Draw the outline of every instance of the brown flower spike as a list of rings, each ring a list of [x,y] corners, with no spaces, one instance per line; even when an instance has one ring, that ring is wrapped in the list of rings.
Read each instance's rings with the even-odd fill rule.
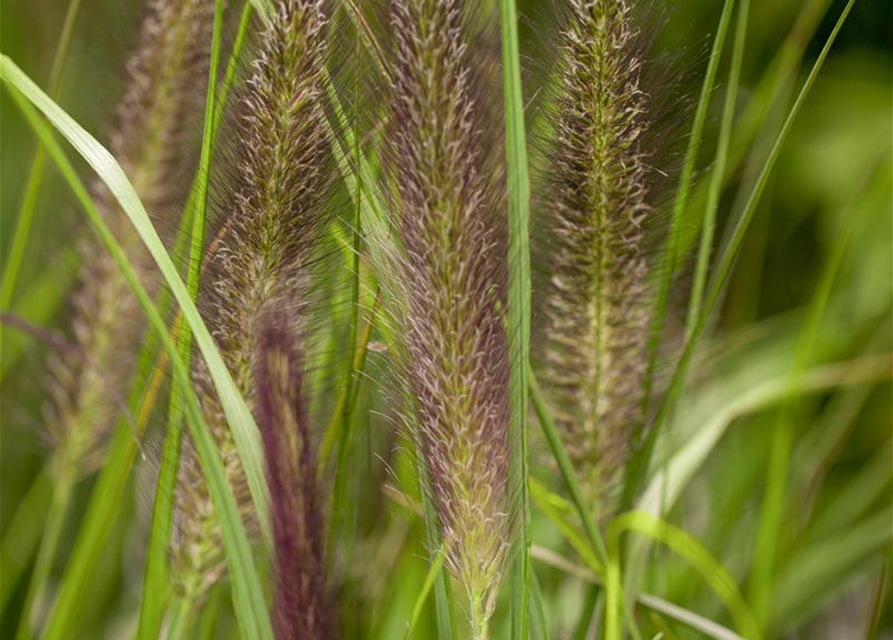
[[[312,443],[302,365],[303,359],[290,328],[293,324],[287,314],[273,311],[262,320],[255,368],[257,416],[266,454],[271,503],[270,513],[274,545],[273,569],[275,574],[275,593],[273,618],[277,640],[330,640],[332,636],[332,616],[328,606],[324,556],[325,542],[322,502],[317,481],[316,451]]]

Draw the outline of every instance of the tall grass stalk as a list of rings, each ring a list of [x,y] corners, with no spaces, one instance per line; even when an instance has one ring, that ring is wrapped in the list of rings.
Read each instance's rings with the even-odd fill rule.
[[[716,220],[727,164],[735,114],[748,25],[750,0],[740,0],[734,43],[715,159],[709,182],[708,193],[695,269],[695,273],[686,322],[686,339],[690,338],[701,310],[709,265],[713,247]]]
[[[527,640],[529,633],[530,583],[533,578],[529,551],[531,542],[528,485],[528,394],[531,306],[530,252],[529,245],[530,191],[523,90],[521,80],[521,65],[518,35],[518,18],[515,0],[499,0],[506,129],[506,148],[508,203],[508,290],[510,440],[513,444],[510,461],[510,490],[516,502],[514,508],[517,525],[511,575],[512,637],[516,640]]]
[[[646,438],[651,438],[651,433],[657,434],[659,424],[650,424],[650,406],[655,374],[670,292],[680,259],[681,235],[693,176],[706,122],[707,113],[727,33],[732,18],[735,0],[725,0],[713,44],[688,140],[688,145],[673,205],[670,228],[659,263],[661,270],[651,320],[647,367],[643,384],[641,415],[635,430],[632,445],[633,452],[627,464],[621,506],[628,509],[633,502],[640,483],[637,478],[642,474],[643,459],[651,454],[641,450]]]
[[[149,548],[147,556],[137,640],[150,640],[157,638],[161,625],[164,604],[169,593],[168,552],[171,534],[176,472],[179,465],[182,437],[183,405],[178,389],[173,388],[170,395],[167,432],[155,492]],[[189,242],[190,250],[188,267],[187,286],[193,300],[197,297],[200,279],[201,255],[204,244],[205,212],[207,206],[210,165],[216,126],[215,115],[218,73],[224,6],[222,0],[215,0],[214,11],[201,155],[196,183],[190,195],[190,205],[195,199],[195,206],[192,212],[192,231]],[[179,352],[185,366],[191,366],[191,333],[181,322],[177,334]],[[238,57],[242,41],[237,35],[233,57]],[[249,13],[243,12],[239,35],[243,26],[247,26]]]
[[[75,481],[102,458],[104,446],[117,414],[116,398],[122,391],[112,371],[120,360],[127,360],[133,339],[139,333],[136,300],[128,293],[126,284],[109,257],[90,244],[83,249],[84,266],[78,287],[72,299],[73,313],[71,324],[76,354],[51,353],[49,361],[51,406],[47,418],[48,428],[56,440],[54,496],[45,532],[17,633],[19,640],[29,638],[34,607],[42,607],[43,594]],[[189,151],[183,128],[188,129],[190,104],[187,90],[203,60],[189,48],[201,37],[201,3],[185,0],[180,5],[158,0],[151,8],[143,26],[142,41],[130,64],[130,82],[119,110],[119,122],[111,142],[144,196],[149,198],[160,214],[171,210],[167,201],[176,197],[176,173]],[[99,207],[136,256],[135,233],[125,228],[109,193],[100,186],[93,190]],[[173,149],[160,150],[164,144]]]
[[[208,273],[207,314],[214,328],[221,355],[245,398],[256,394],[256,383],[251,370],[261,319],[271,305],[283,305],[294,313],[295,331],[306,332],[310,267],[326,224],[323,207],[329,181],[322,101],[324,95],[323,72],[326,55],[326,19],[317,0],[280,0],[263,33],[257,61],[242,100],[247,115],[242,121],[236,144],[239,160],[236,170],[238,190],[230,207],[230,223]],[[183,596],[201,601],[209,588],[225,574],[225,560],[216,541],[220,535],[214,515],[208,508],[208,495],[201,472],[194,463],[194,454],[187,445],[180,468],[176,513],[181,535],[174,539],[174,559]],[[202,395],[202,403],[238,497],[248,498],[246,480],[234,438],[213,393],[213,382],[204,363],[199,360],[194,369],[194,380]],[[251,524],[262,515],[252,512],[250,500],[242,500],[241,507],[245,520]]]
[[[292,328],[289,312],[273,308],[261,321],[255,367],[258,418],[264,441],[271,497],[271,514],[274,539],[273,569],[275,576],[273,616],[277,640],[329,640],[334,637],[336,626],[326,583],[325,534],[321,486],[317,476],[317,451],[313,441],[306,380],[304,346]]]
[[[778,542],[783,538],[785,501],[787,497],[788,477],[795,436],[793,416],[797,413],[806,375],[817,341],[821,318],[826,312],[834,283],[848,247],[858,217],[851,215],[845,218],[842,229],[838,234],[830,258],[823,268],[819,281],[807,310],[804,324],[796,349],[789,376],[786,399],[779,412],[771,443],[767,474],[754,549],[753,573],[750,577],[750,600],[761,625],[765,629],[775,584],[779,549],[784,547]]]

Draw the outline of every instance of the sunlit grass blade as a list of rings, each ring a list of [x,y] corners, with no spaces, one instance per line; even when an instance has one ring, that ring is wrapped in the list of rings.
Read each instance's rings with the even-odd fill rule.
[[[699,318],[687,341],[672,376],[667,392],[662,398],[653,424],[638,451],[633,455],[627,469],[627,478],[624,489],[624,502],[632,504],[647,475],[651,457],[658,435],[672,410],[685,382],[686,375],[697,345],[707,328],[711,315],[722,295],[758,205],[789,133],[830,51],[856,0],[849,0],[822,49],[803,85],[782,126],[727,244],[724,248],[716,265]]]
[[[143,286],[123,250],[106,226],[87,191],[48,128],[25,98],[32,94],[42,95],[33,83],[4,56],[2,60],[2,76],[20,107],[75,194],[94,228],[135,294],[152,327],[157,333],[170,359],[175,379],[183,391],[187,409],[188,424],[199,454],[222,530],[228,564],[233,576],[234,605],[243,636],[256,640],[273,640],[272,629],[267,611],[263,588],[251,555],[251,549],[230,487],[212,436],[205,425],[194,393],[191,388],[188,371],[180,360],[166,324]],[[51,623],[44,637],[55,637]],[[141,204],[134,193],[133,198],[141,209]],[[59,635],[68,630],[58,630]],[[29,92],[20,92],[20,87]]]
[[[691,479],[706,461],[718,442],[733,422],[743,416],[772,408],[783,402],[789,393],[789,377],[786,373],[779,376],[772,376],[758,384],[753,385],[745,392],[734,395],[728,403],[717,407],[709,421],[699,428],[695,436],[678,449],[655,476],[637,503],[637,508],[659,516],[662,508],[672,508]],[[859,385],[876,382],[890,378],[890,354],[865,356],[849,361],[833,363],[812,368],[804,372],[800,388],[801,393],[823,393],[843,385]]]
[[[704,637],[716,640],[746,640],[737,633],[710,619],[649,593],[638,593],[636,597],[638,604],[677,621],[704,635]],[[534,546],[532,555],[535,559],[595,586],[603,585],[603,580],[593,572],[583,567],[576,565],[553,551]],[[574,638],[585,638],[589,627],[587,618],[581,628],[581,633]],[[593,607],[589,605],[586,610],[591,611]]]
[[[681,557],[696,570],[725,605],[741,634],[750,640],[758,640],[762,637],[755,619],[731,575],[700,543],[684,531],[647,513],[635,511],[625,513],[611,521],[608,527],[609,562],[608,567],[606,617],[606,640],[621,640],[620,616],[622,607],[621,601],[623,596],[620,575],[620,537],[624,532],[635,531],[665,545]]]
[[[530,493],[532,501],[539,509],[556,527],[565,539],[596,576],[604,577],[606,560],[598,559],[590,541],[584,538],[584,534],[580,533],[575,523],[572,522],[572,514],[577,513],[576,508],[560,496],[551,492],[531,477],[530,482]]]
[[[511,591],[512,613],[512,639],[528,640],[530,620],[530,522],[528,488],[528,438],[527,429],[531,291],[529,238],[530,192],[524,107],[518,35],[518,18],[515,0],[499,0],[502,49],[503,86],[505,104],[509,238],[509,278],[508,315],[511,417],[510,422],[510,441],[514,443],[510,466],[510,489],[515,500],[517,526],[509,584]]]
[[[137,637],[138,640],[154,640],[160,632],[165,604],[169,595],[169,555],[173,508],[182,439],[183,404],[179,388],[174,387],[170,394],[167,429],[156,486]],[[208,199],[208,184],[210,177],[210,164],[217,123],[217,79],[219,66],[224,5],[223,0],[216,0],[214,14],[202,143],[198,173],[193,191],[196,195],[191,217],[192,231],[189,241],[190,252],[188,265],[187,286],[190,295],[194,301],[198,294],[204,242],[205,216]],[[189,368],[191,360],[191,333],[181,322],[177,322],[178,352],[185,367]],[[250,11],[244,11],[231,59],[237,61],[250,17]]]
[[[69,141],[99,175],[112,192],[133,224],[162,273],[195,337],[198,346],[208,366],[242,460],[260,522],[265,522],[268,508],[266,486],[263,475],[263,462],[257,427],[245,401],[239,392],[209,332],[134,189],[121,168],[107,150],[41,91],[5,54],[0,60],[0,70],[4,81],[19,89],[50,121]],[[264,527],[265,539],[269,540],[268,530]]]

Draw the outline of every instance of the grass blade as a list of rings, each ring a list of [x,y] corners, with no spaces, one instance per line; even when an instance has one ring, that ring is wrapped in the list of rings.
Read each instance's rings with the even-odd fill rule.
[[[654,595],[647,593],[639,593],[636,598],[638,603],[651,610],[676,620],[707,637],[716,640],[745,640],[741,635],[711,620]],[[600,578],[594,573],[574,564],[558,554],[544,548],[534,547],[534,558],[577,578],[584,580],[595,586],[602,585]],[[589,627],[587,617],[581,635],[575,637],[584,637]],[[592,607],[586,609],[591,611]]]
[[[667,392],[663,397],[653,424],[640,450],[633,456],[627,469],[628,476],[624,489],[624,503],[632,503],[647,474],[651,456],[659,433],[671,412],[682,389],[686,375],[697,345],[706,330],[710,317],[720,298],[730,275],[751,221],[792,126],[821,69],[836,38],[854,5],[855,0],[849,0],[822,49],[787,116],[768,156],[727,245],[724,249],[718,262],[706,296],[704,306],[685,346],[675,369]]]
[[[571,462],[535,377],[531,372],[530,377],[530,392],[535,411],[542,427],[545,436],[580,519],[583,525],[593,552],[603,565],[607,560],[606,547],[594,522]]]
[[[716,154],[708,188],[708,194],[694,278],[686,323],[686,338],[690,336],[701,310],[715,231],[716,218],[728,159],[742,66],[748,24],[750,0],[740,0],[733,51]]]
[[[634,531],[662,543],[680,556],[697,571],[725,605],[742,635],[750,640],[759,640],[761,635],[755,619],[732,577],[699,542],[684,531],[647,513],[632,511],[615,518],[608,526],[608,544],[610,561],[608,567],[606,618],[606,640],[620,640],[621,585],[620,580],[620,535],[627,531]]]
[[[443,566],[447,556],[447,548],[443,547],[437,554],[432,562],[420,592],[413,607],[412,614],[403,640],[409,640],[416,625],[421,615],[424,605],[431,590],[435,583],[437,577],[442,571]]]
[[[530,193],[518,32],[518,18],[515,0],[500,0],[503,78],[505,106],[509,210],[509,283],[508,309],[511,419],[510,438],[516,445],[511,458],[510,487],[517,500],[517,529],[511,578],[512,624],[512,639],[528,640],[530,619],[530,522],[528,488],[528,443],[527,426],[531,292],[529,239]]]
[[[111,154],[33,83],[6,55],[0,57],[0,74],[5,81],[22,92],[69,141],[108,186],[131,221],[162,273],[195,337],[200,350],[207,363],[228,422],[233,432],[260,522],[266,522],[268,502],[258,430],[246,403],[239,392],[211,336],[175,267],[164,247],[131,183]]]
[[[167,431],[157,481],[145,570],[137,640],[151,640],[159,636],[165,604],[169,595],[169,575],[168,556],[172,526],[172,517],[182,439],[183,404],[179,390],[176,386],[170,393]],[[207,204],[211,157],[217,124],[216,97],[224,5],[222,0],[215,1],[202,145],[199,168],[194,191],[197,195],[192,220],[187,286],[191,298],[195,300],[198,294],[204,239],[205,215]],[[192,341],[189,329],[177,321],[178,352],[185,368],[190,366]],[[232,59],[238,58],[242,40],[237,36]],[[249,12],[244,12],[239,32],[248,24]]]
[[[31,165],[21,205],[16,220],[16,225],[4,268],[2,283],[0,287],[0,308],[8,310],[15,290],[17,277],[21,266],[30,233],[45,168],[45,149],[38,147]],[[70,0],[54,57],[48,83],[50,94],[57,101],[60,95],[63,65],[67,57],[73,31],[79,12],[81,0]]]
[[[735,0],[725,0],[712,48],[694,117],[684,162],[673,207],[669,235],[659,264],[662,270],[654,307],[643,395],[642,419],[633,442],[634,459],[646,427],[649,405],[661,336],[663,330],[669,295],[680,257],[680,242],[691,184],[703,135],[709,105],[725,41],[732,16]],[[629,506],[632,498],[625,490],[623,500],[623,506]]]
[[[249,543],[230,487],[212,436],[204,424],[198,404],[190,385],[189,373],[177,356],[176,348],[161,316],[140,282],[122,249],[105,224],[81,181],[46,127],[24,98],[32,99],[36,103],[47,102],[46,109],[62,115],[61,124],[68,124],[68,134],[83,145],[85,150],[91,149],[80,136],[89,136],[53,104],[6,56],[2,57],[2,77],[10,86],[10,90],[73,190],[98,233],[139,300],[151,324],[158,334],[170,358],[177,382],[183,390],[187,406],[188,423],[196,445],[220,522],[229,566],[233,576],[234,607],[244,637],[259,640],[273,640],[272,629],[266,608],[264,592],[252,557]],[[69,629],[58,624],[53,617],[46,633],[45,638],[65,637]],[[145,213],[131,186],[130,192],[119,198],[122,205],[128,203]],[[99,168],[106,168],[102,162],[115,161],[105,152],[108,159],[99,154],[94,158]],[[144,221],[154,233],[148,218]],[[126,182],[122,171],[118,179]],[[19,93],[20,87],[28,91]]]
[[[790,460],[794,442],[794,423],[792,419],[803,391],[805,374],[814,350],[821,320],[829,301],[837,274],[846,252],[857,218],[850,214],[844,218],[844,227],[839,233],[830,260],[826,263],[806,315],[805,321],[788,378],[786,400],[781,409],[773,434],[765,488],[761,507],[753,556],[754,560],[750,586],[750,597],[758,617],[763,622],[770,606],[776,560],[785,512],[784,508]]]

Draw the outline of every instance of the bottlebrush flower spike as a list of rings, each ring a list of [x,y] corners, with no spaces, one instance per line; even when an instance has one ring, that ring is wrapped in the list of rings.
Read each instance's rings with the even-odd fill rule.
[[[546,362],[556,420],[565,437],[571,458],[602,513],[611,510],[605,505],[623,467],[640,404],[647,345],[646,262],[644,254],[642,224],[648,213],[645,154],[640,141],[647,124],[644,93],[640,88],[641,58],[629,6],[625,0],[569,0],[568,18],[563,31],[557,104],[557,140],[549,159],[554,194],[547,206],[552,225],[551,282],[546,299],[548,319]]]
[[[489,154],[500,152],[484,142],[484,132],[498,126],[483,120],[488,112],[473,95],[462,20],[462,3],[457,0],[394,0],[391,19],[393,37],[392,82],[387,154],[400,239],[406,256],[400,260],[399,277],[405,317],[400,319],[404,337],[406,382],[414,400],[416,414],[413,421],[443,539],[449,550],[447,563],[467,589],[474,636],[483,639],[494,606],[510,539],[509,497],[507,491],[509,447],[508,358],[503,314],[506,271],[504,213]]]
[[[255,367],[257,417],[266,455],[271,502],[270,514],[274,543],[273,569],[275,576],[274,623],[277,640],[328,640],[332,637],[332,618],[328,603],[324,556],[325,542],[322,506],[317,479],[317,461],[307,417],[302,355],[291,328],[294,324],[286,312],[270,312],[261,322]]]
[[[251,399],[258,395],[252,367],[264,312],[274,303],[286,309],[295,324],[287,329],[303,336],[312,260],[328,221],[324,207],[331,176],[323,110],[326,45],[323,0],[279,0],[259,44],[259,55],[241,102],[243,111],[238,138],[234,143],[236,193],[225,221],[227,232],[209,264],[203,295],[204,311],[220,352],[244,398]],[[225,564],[219,532],[204,477],[187,437],[178,480],[177,518],[180,534],[175,542],[174,555],[183,592],[197,600],[224,574]],[[249,491],[236,448],[204,361],[196,357],[193,374],[209,427],[214,435],[246,524],[251,528],[254,518]]]

